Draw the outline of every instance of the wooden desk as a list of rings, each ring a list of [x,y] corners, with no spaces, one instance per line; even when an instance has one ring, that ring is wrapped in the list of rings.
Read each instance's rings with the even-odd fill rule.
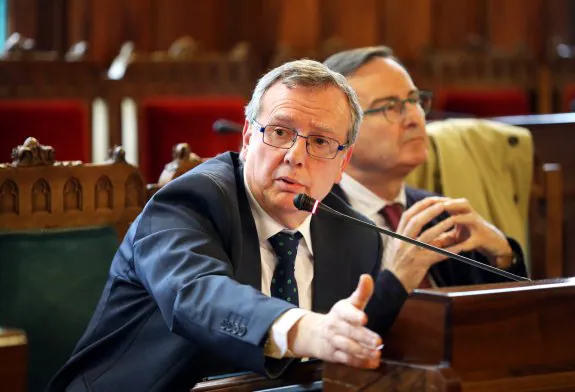
[[[385,360],[380,369],[374,371],[354,369],[338,365],[324,364],[324,392],[353,391],[462,391],[466,392],[495,391],[575,391],[575,335],[572,331],[575,324],[573,305],[575,298],[575,279],[560,280],[475,286],[424,291],[417,291],[407,301],[389,335],[385,339],[386,345],[383,352]]]
[[[26,392],[27,352],[27,338],[25,333],[21,330],[7,329],[0,328],[0,390],[3,392]]]

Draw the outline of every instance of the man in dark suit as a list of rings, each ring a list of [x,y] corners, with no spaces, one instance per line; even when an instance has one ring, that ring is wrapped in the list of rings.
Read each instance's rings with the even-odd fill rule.
[[[340,179],[350,158],[362,115],[356,96],[343,76],[312,60],[290,62],[267,73],[258,83],[246,111],[241,154],[227,153],[212,159],[172,182],[156,193],[130,228],[113,261],[108,281],[90,324],[66,365],[53,379],[48,391],[186,391],[203,377],[232,368],[255,371],[278,377],[295,357],[311,357],[370,369],[379,365],[381,336],[393,321],[408,293],[405,289],[421,278],[418,272],[441,259],[437,255],[414,247],[402,250],[393,266],[381,271],[382,244],[378,233],[295,209],[292,198],[303,192],[359,219],[364,219],[336,196],[327,194]],[[440,204],[421,213],[422,222],[444,212]],[[427,241],[432,242],[438,234],[428,233]]]
[[[466,199],[450,199],[406,186],[405,179],[411,171],[426,160],[429,143],[425,127],[425,117],[431,106],[431,93],[418,90],[408,72],[393,55],[389,48],[381,46],[360,48],[341,52],[333,55],[323,63],[331,69],[344,75],[357,93],[364,115],[360,133],[354,147],[354,153],[340,183],[332,190],[346,201],[355,209],[379,225],[386,227],[413,238],[424,238],[426,231],[441,227],[445,232],[438,241],[443,247],[455,244],[471,258],[525,276],[526,272],[521,249],[517,242],[509,238],[479,216]],[[426,276],[414,287],[405,287],[409,291],[416,287],[450,286],[504,281],[508,280],[454,260],[448,260],[433,265]],[[403,243],[383,237],[385,252],[382,262],[385,268],[395,263],[398,248],[405,247]],[[422,217],[421,212],[437,204],[442,204],[445,212],[424,222],[423,233],[420,224],[414,225],[414,221]]]

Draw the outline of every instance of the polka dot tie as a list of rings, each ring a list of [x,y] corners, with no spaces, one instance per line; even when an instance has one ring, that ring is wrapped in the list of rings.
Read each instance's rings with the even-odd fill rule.
[[[268,239],[276,254],[277,258],[277,262],[271,284],[270,292],[273,297],[280,298],[297,306],[299,305],[298,291],[297,284],[295,277],[295,262],[299,241],[302,237],[301,233],[297,232],[293,234],[281,231]]]

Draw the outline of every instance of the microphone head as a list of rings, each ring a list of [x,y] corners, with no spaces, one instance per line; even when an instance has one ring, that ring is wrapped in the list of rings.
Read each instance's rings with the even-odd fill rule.
[[[307,194],[301,193],[294,197],[293,202],[294,206],[299,210],[307,211],[310,212],[314,212],[314,208],[316,203],[316,200]]]
[[[228,120],[223,119],[219,119],[214,122],[212,126],[212,130],[215,132],[222,133],[241,133],[243,129],[242,125]]]

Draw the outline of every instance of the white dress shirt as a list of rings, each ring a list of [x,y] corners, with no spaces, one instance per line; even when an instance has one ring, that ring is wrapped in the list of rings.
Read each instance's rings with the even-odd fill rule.
[[[290,230],[278,223],[265,212],[253,195],[247,182],[244,171],[244,183],[249,204],[255,223],[260,247],[261,261],[261,290],[265,295],[271,296],[271,282],[277,262],[275,253],[268,239],[281,231],[286,231],[292,233],[298,231],[302,234],[297,251],[295,263],[295,276],[298,288],[299,308],[290,310],[278,318],[271,327],[269,342],[274,343],[270,346],[266,345],[265,354],[272,357],[280,358],[286,355],[288,348],[287,336],[290,329],[301,317],[311,310],[312,302],[312,284],[314,273],[313,262],[313,252],[310,228],[311,214],[294,230]]]
[[[389,229],[391,229],[384,218],[379,212],[387,205],[397,203],[401,204],[405,210],[407,204],[406,197],[405,186],[402,186],[399,195],[393,200],[389,201],[381,198],[346,173],[345,172],[339,185],[347,196],[348,201],[352,208],[359,212],[374,222],[377,226]],[[393,238],[381,233],[384,249],[382,261],[382,268],[384,267],[391,247],[386,245]]]

